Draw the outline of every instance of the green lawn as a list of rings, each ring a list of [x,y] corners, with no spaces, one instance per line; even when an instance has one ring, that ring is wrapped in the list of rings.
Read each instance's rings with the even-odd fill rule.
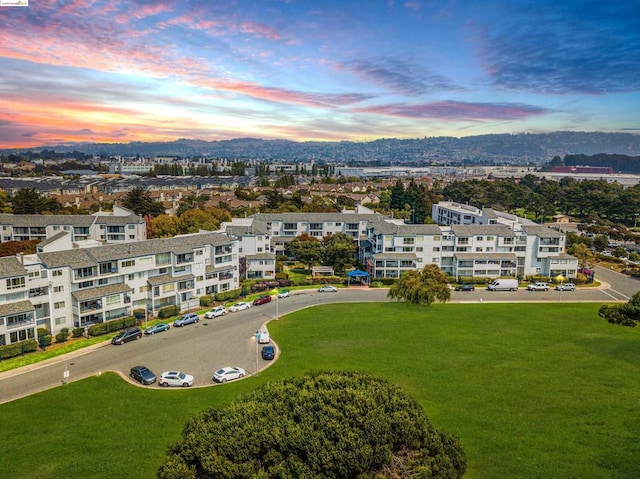
[[[396,303],[331,305],[303,310],[270,324],[270,331],[283,350],[280,360],[259,376],[219,387],[184,390],[144,389],[130,386],[112,373],[89,379],[0,406],[0,415],[4,420],[0,435],[3,452],[2,477],[15,478],[153,477],[168,445],[179,439],[184,420],[202,408],[223,406],[239,394],[269,380],[301,374],[312,369],[359,369],[390,379],[418,398],[436,427],[459,435],[468,457],[467,478],[640,478],[640,412],[640,330],[612,326],[597,316],[598,304],[453,304],[422,307]]]

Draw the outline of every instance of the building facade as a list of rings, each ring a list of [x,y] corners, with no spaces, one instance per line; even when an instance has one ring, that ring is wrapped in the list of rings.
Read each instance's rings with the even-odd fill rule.
[[[120,243],[147,240],[145,219],[126,209],[115,205],[112,214],[97,213],[93,215],[24,215],[0,214],[0,242],[34,240],[43,241],[65,232],[70,234],[73,242],[92,240],[104,243]]]
[[[125,244],[42,252],[29,256],[0,258],[0,346],[35,337],[37,328],[42,327],[55,334],[63,328],[83,327],[130,315],[136,310],[146,311],[150,315],[156,315],[161,308],[173,305],[187,311],[198,307],[200,296],[239,288],[238,242],[229,236],[216,233],[204,233],[164,239],[156,239]]]

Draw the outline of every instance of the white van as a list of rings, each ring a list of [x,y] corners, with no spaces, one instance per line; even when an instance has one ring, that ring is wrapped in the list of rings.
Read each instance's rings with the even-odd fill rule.
[[[517,279],[497,279],[488,285],[487,290],[492,291],[516,291],[519,285]]]
[[[259,344],[267,344],[270,342],[270,338],[268,330],[264,327],[256,331],[256,337],[258,341]]]

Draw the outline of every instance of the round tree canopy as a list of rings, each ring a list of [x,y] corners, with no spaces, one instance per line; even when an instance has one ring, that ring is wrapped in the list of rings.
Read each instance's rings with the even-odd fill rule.
[[[396,386],[384,380],[356,372],[319,372],[302,377],[269,383],[240,398],[223,410],[209,410],[192,419],[185,427],[182,441],[171,448],[167,459],[158,472],[160,478],[322,478],[376,477],[381,478],[410,477],[433,478],[460,478],[466,469],[465,457],[457,439],[434,429],[418,403]]]

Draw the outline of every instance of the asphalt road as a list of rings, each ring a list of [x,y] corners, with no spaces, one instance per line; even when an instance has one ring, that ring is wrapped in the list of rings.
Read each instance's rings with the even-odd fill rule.
[[[336,293],[319,293],[314,290],[295,292],[292,296],[246,310],[210,320],[201,319],[198,323],[156,334],[118,347],[105,343],[41,363],[0,374],[0,403],[7,402],[41,391],[62,385],[65,371],[69,372],[68,381],[76,381],[106,371],[119,371],[127,377],[132,366],[141,364],[147,366],[159,376],[161,372],[169,370],[180,370],[195,376],[195,386],[211,386],[214,371],[225,366],[240,366],[250,374],[267,366],[270,362],[261,360],[254,335],[255,331],[266,322],[290,312],[315,305],[336,302],[386,302],[387,289],[349,288],[340,290]],[[597,302],[626,301],[640,289],[639,281],[609,270],[596,267],[596,278],[606,284],[601,288],[582,288],[573,292],[533,292],[521,290],[514,292],[492,292],[482,289],[471,292],[452,292],[452,302],[480,303],[485,302],[551,302],[564,301]]]

